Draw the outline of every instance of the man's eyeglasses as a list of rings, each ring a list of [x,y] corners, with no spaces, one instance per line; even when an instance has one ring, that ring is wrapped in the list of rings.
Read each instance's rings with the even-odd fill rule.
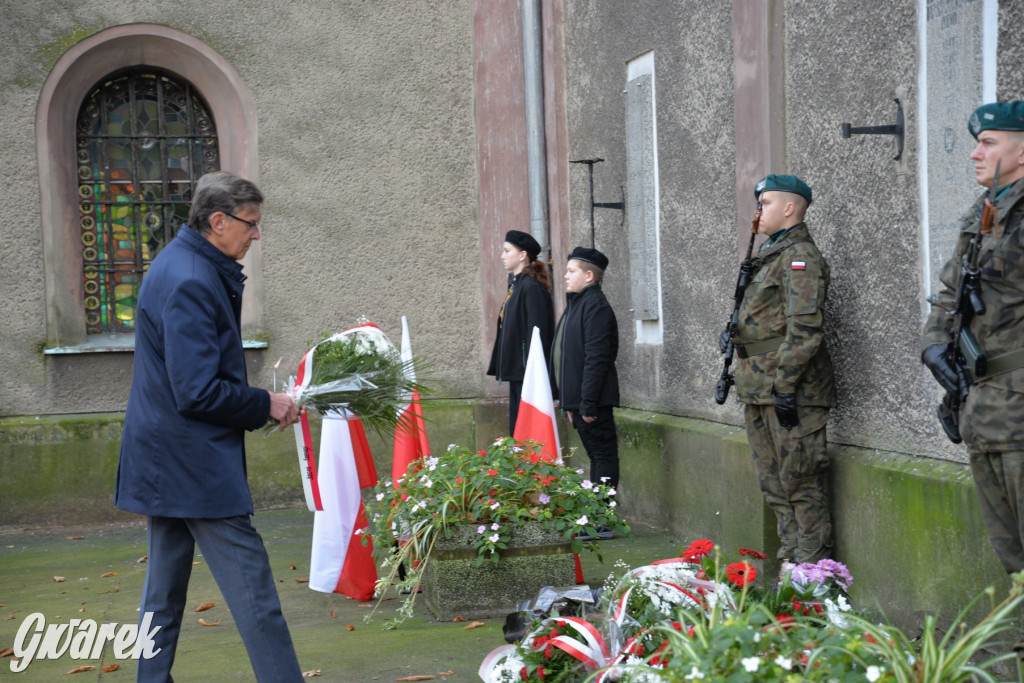
[[[224,211],[223,213],[228,216],[234,219],[244,223],[249,226],[250,231],[256,231],[260,229],[260,221],[253,222],[243,219],[232,214],[228,212]]]

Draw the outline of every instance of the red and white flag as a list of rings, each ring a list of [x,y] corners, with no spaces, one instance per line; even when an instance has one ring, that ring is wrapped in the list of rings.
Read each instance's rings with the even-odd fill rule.
[[[534,327],[525,371],[520,404],[513,437],[517,441],[534,441],[542,445],[541,456],[553,462],[561,463],[561,452],[555,418],[555,413],[545,354],[541,341],[539,327]]]
[[[376,470],[361,421],[352,416],[331,413],[323,416],[317,476],[322,510],[315,511],[310,566],[309,588],[322,592],[343,594],[365,602],[373,597],[377,577],[372,544],[362,545],[362,534],[367,530],[367,518],[359,489],[374,486],[377,480]]]
[[[400,412],[399,423],[395,431],[393,454],[392,481],[396,481],[407,473],[411,464],[423,457],[429,456],[429,447],[418,389],[414,389],[410,401]],[[402,315],[402,335],[400,356],[405,366],[407,378],[414,383],[416,379],[408,325],[406,317]]]

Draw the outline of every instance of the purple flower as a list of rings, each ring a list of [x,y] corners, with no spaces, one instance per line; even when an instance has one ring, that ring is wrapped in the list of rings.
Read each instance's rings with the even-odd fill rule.
[[[545,504],[549,503],[551,499],[549,495],[545,493],[541,493],[539,497],[539,501],[541,504]]]
[[[483,534],[486,530],[486,526],[484,525],[480,525],[477,530],[478,534]]]
[[[489,539],[492,543],[496,543],[500,539],[500,535],[496,533],[489,537]]]

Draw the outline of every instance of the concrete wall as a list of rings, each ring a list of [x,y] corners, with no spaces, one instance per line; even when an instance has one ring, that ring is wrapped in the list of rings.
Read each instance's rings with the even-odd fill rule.
[[[77,41],[118,23],[155,22],[186,32],[207,43],[235,67],[254,97],[258,127],[259,182],[266,195],[262,236],[263,321],[268,350],[248,352],[251,383],[270,386],[273,364],[283,357],[281,375],[292,371],[310,342],[324,331],[345,329],[363,315],[377,322],[398,341],[401,314],[408,315],[416,354],[433,358],[441,395],[476,396],[483,395],[479,235],[477,223],[476,142],[474,133],[473,40],[470,1],[382,3],[306,1],[298,2],[208,2],[96,0],[25,3],[2,0],[0,12],[0,161],[6,188],[0,209],[2,269],[0,315],[0,415],[49,415],[123,410],[130,381],[131,353],[44,356],[39,352],[47,337],[40,222],[40,191],[33,140],[35,108],[42,84],[60,56]]]
[[[835,557],[848,565],[855,579],[851,596],[857,606],[879,610],[905,628],[919,625],[917,613],[924,611],[950,619],[986,586],[993,585],[1002,596],[1010,585],[986,538],[966,465],[860,448],[832,446],[832,482],[837,544]],[[743,431],[729,425],[633,410],[619,410],[616,416],[620,435],[622,473],[618,499],[626,519],[666,530],[684,546],[701,537],[709,538],[731,554],[739,547],[761,550],[773,557],[778,548],[774,514],[762,503]],[[113,509],[111,500],[122,416],[112,414],[74,418],[0,419],[0,469],[4,474],[5,495],[0,498],[0,527],[18,528],[102,522],[139,518]],[[249,435],[247,443],[250,483],[257,509],[304,506],[294,443],[289,434]],[[501,402],[427,401],[424,408],[429,439],[435,456],[453,442],[483,448],[504,431],[506,412]],[[575,433],[561,422],[561,441],[571,466],[589,468]],[[369,439],[380,478],[390,477],[391,443],[371,433]],[[763,569],[769,576],[778,569],[770,564]]]

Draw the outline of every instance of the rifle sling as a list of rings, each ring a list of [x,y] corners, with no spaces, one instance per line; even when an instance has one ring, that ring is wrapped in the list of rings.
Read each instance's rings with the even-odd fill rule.
[[[781,345],[784,340],[783,335],[765,340],[748,343],[734,343],[734,347],[739,358],[744,359],[751,357],[763,355],[777,350]]]
[[[1024,367],[1024,348],[1021,348],[1001,354],[997,356],[987,359],[987,371],[985,375],[975,376],[971,372],[973,384],[991,377]]]

